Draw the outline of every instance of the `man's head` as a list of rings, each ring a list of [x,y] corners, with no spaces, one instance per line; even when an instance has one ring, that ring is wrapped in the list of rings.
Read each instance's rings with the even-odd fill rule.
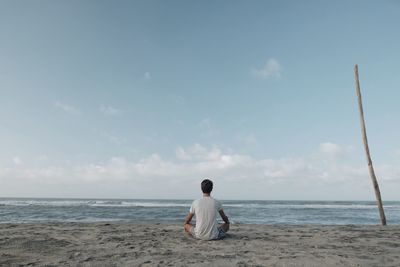
[[[202,181],[201,186],[202,192],[205,194],[210,194],[213,188],[213,182],[211,181],[212,180],[206,179]]]

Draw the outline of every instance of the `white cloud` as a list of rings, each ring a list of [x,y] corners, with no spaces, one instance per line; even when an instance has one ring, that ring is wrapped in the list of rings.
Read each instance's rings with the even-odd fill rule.
[[[337,156],[343,153],[343,149],[338,145],[333,143],[327,142],[325,143],[321,143],[319,147],[320,152],[324,153],[325,154],[333,156]]]
[[[13,159],[13,163],[16,165],[21,165],[22,164],[22,160],[17,156],[16,155]]]
[[[337,144],[336,144],[329,142],[324,142],[326,143],[321,143],[319,146],[319,150],[321,154],[326,155],[332,157],[338,157],[343,156],[346,154],[347,154],[353,150],[353,147],[351,146],[343,147]]]
[[[48,156],[43,154],[41,155],[39,155],[37,159],[40,161],[44,161],[48,160]]]
[[[212,147],[208,149],[199,144],[195,144],[186,148],[180,147],[176,148],[176,160],[165,160],[158,154],[154,154],[136,161],[131,161],[122,157],[113,157],[108,162],[78,166],[71,168],[50,168],[47,173],[44,169],[16,170],[17,176],[21,177],[26,174],[27,177],[40,179],[50,176],[45,173],[53,175],[56,169],[60,175],[68,179],[82,179],[88,181],[140,179],[144,177],[184,177],[188,176],[197,177],[209,176],[236,177],[242,177],[248,181],[260,179],[276,182],[275,180],[284,181],[290,180],[293,181],[300,179],[306,180],[323,181],[328,177],[332,181],[346,177],[356,178],[361,174],[366,174],[366,169],[359,172],[359,168],[355,168],[348,166],[337,166],[337,164],[330,165],[322,164],[319,159],[314,159],[310,157],[290,157],[275,159],[256,159],[247,155],[231,153],[227,153],[216,147]]]
[[[221,154],[221,150],[215,147],[214,147],[209,150],[197,143],[185,149],[180,146],[176,149],[176,157],[181,160],[212,160],[219,157]]]
[[[337,161],[324,161],[312,155],[306,156],[259,159],[247,155],[224,151],[218,147],[214,146],[208,148],[196,143],[188,147],[177,147],[175,151],[176,158],[168,160],[156,153],[138,160],[132,160],[122,157],[112,157],[108,161],[81,165],[50,166],[46,168],[29,168],[22,165],[16,165],[11,168],[0,168],[0,180],[4,185],[15,181],[28,182],[37,185],[57,185],[61,187],[66,184],[74,185],[78,188],[93,185],[97,186],[110,184],[114,186],[119,185],[124,188],[127,183],[133,183],[135,190],[146,190],[153,194],[162,194],[166,188],[177,187],[181,190],[188,190],[189,183],[197,182],[205,177],[209,177],[228,187],[230,196],[247,194],[247,198],[260,197],[263,191],[288,198],[295,192],[311,199],[316,195],[321,195],[321,190],[331,190],[333,197],[340,196],[342,188],[358,188],[354,191],[366,190],[369,197],[370,183],[367,167],[363,164],[356,165]],[[396,165],[377,165],[376,170],[382,184],[390,183],[400,187],[400,168]],[[340,149],[332,145],[322,145],[326,152],[336,154]],[[181,192],[177,189],[172,194],[179,198]],[[251,193],[249,189],[258,191],[258,196]],[[304,192],[298,192],[296,188],[303,188]],[[275,192],[279,188],[280,192]]]
[[[67,113],[74,115],[80,114],[80,110],[77,108],[73,106],[57,101],[55,103],[54,101],[54,106],[57,108],[62,110]]]
[[[253,75],[259,77],[264,78],[268,78],[272,77],[279,78],[281,77],[281,73],[282,69],[281,65],[276,59],[272,58],[270,58],[266,63],[263,68],[259,69],[253,69],[252,71]]]
[[[179,146],[175,151],[175,153],[176,157],[180,160],[190,160],[191,158],[191,157],[183,148]]]
[[[106,115],[118,115],[122,114],[122,110],[115,108],[111,106],[105,106],[103,105],[99,108],[100,112],[101,112]]]
[[[253,146],[259,143],[256,137],[253,133],[251,133],[246,135],[238,134],[236,137],[237,140],[247,146]]]
[[[147,80],[151,80],[152,78],[151,74],[149,73],[151,72],[145,72],[144,75],[144,79]]]
[[[214,124],[210,118],[203,118],[197,125],[201,132],[201,135],[207,137],[215,137],[220,135],[220,131],[219,130]]]

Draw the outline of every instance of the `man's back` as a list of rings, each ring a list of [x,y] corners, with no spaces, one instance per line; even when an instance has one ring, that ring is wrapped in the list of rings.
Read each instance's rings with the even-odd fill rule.
[[[217,212],[223,208],[220,202],[209,196],[204,196],[203,198],[193,201],[192,205],[190,209],[190,213],[195,214],[196,218],[196,225],[194,230],[197,238],[208,240],[212,239],[217,238],[219,233],[218,229],[217,220]]]
[[[229,229],[229,220],[223,211],[221,203],[210,196],[211,192],[213,188],[213,184],[211,180],[206,179],[201,182],[201,187],[203,194],[203,198],[193,201],[192,205],[189,212],[186,217],[184,223],[184,228],[186,232],[192,234],[194,237],[205,240],[220,239],[224,238],[226,233]],[[221,217],[224,222],[222,225],[218,226],[216,221],[217,213],[219,213]],[[195,215],[196,217],[196,226],[192,225],[190,222]]]

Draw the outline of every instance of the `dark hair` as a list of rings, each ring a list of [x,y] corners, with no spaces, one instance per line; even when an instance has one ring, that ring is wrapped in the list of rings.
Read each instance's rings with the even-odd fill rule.
[[[207,194],[211,193],[211,192],[213,188],[213,182],[210,180],[208,179],[206,179],[202,181],[201,186],[202,192]]]

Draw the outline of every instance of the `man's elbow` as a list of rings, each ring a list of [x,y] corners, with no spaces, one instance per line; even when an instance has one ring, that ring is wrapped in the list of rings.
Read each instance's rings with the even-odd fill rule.
[[[225,223],[229,223],[229,220],[227,216],[226,217],[225,215],[223,219]]]

